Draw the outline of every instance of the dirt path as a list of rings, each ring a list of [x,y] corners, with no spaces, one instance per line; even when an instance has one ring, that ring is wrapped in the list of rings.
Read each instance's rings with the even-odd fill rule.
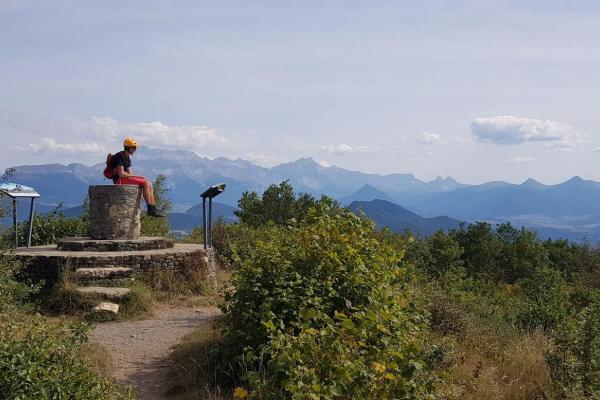
[[[188,333],[217,316],[220,312],[217,308],[211,307],[163,306],[157,308],[152,317],[148,319],[135,321],[113,322],[99,324],[90,335],[90,341],[101,346],[109,352],[113,361],[112,366],[112,375],[121,386],[131,386],[135,389],[139,400],[158,400],[167,399],[166,391],[170,388],[166,380],[166,374],[170,365],[167,358],[173,345],[177,343]]]

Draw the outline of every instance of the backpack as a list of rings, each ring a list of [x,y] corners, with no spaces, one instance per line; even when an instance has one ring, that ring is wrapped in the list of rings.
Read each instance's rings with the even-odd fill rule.
[[[112,160],[113,155],[110,152],[107,156],[106,163],[106,167],[103,172],[104,177],[105,177],[108,179],[113,179],[114,175],[114,170],[110,168],[110,164]]]

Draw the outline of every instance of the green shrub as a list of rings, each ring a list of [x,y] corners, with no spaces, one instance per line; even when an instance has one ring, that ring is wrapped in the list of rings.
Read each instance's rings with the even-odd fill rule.
[[[85,334],[87,326],[76,323],[69,326],[59,323],[49,323],[41,315],[30,315],[34,305],[26,303],[37,288],[16,281],[20,266],[4,249],[0,248],[0,399],[14,400],[65,399],[87,399],[91,400],[112,399],[130,399],[135,397],[126,393],[121,393],[111,381],[98,377],[94,370],[93,364],[88,360],[82,347],[86,340]],[[37,240],[46,241],[50,236],[67,233],[72,226],[63,217],[55,213],[49,216],[41,216],[42,227],[49,228],[50,232],[38,231]]]
[[[269,356],[266,371],[249,374],[249,379],[255,390],[252,397],[258,399],[344,399],[348,398],[373,399],[391,398],[398,399],[428,398],[432,393],[432,379],[423,369],[426,363],[421,360],[421,341],[418,336],[423,327],[422,319],[408,311],[391,297],[379,300],[366,307],[360,307],[360,311],[337,313],[332,318],[326,314],[311,310],[301,313],[303,328],[298,334],[280,330],[263,350]]]
[[[135,397],[129,394],[121,393],[111,381],[95,376],[91,363],[82,350],[82,346],[86,339],[85,333],[87,326],[80,324],[72,324],[68,326],[60,324],[54,325],[47,323],[41,316],[25,319],[4,316],[6,317],[0,327],[0,398],[29,400],[48,399],[79,399],[83,400],[120,399],[130,399]]]
[[[308,216],[305,224],[270,228],[269,233],[255,238],[253,249],[235,260],[231,283],[232,288],[226,295],[224,334],[229,346],[224,358],[238,364],[240,370],[250,370],[246,376],[255,391],[252,395],[258,398],[344,398],[344,394],[361,393],[368,398],[415,398],[428,391],[428,385],[416,379],[420,367],[419,332],[426,326],[424,317],[411,307],[405,294],[408,281],[407,271],[400,263],[403,252],[379,241],[372,222],[358,217],[348,211],[335,211],[324,205],[324,209],[313,210]],[[334,365],[336,370],[329,372],[328,367]],[[347,362],[346,369],[337,363]]]
[[[21,268],[20,263],[15,260],[9,252],[3,252],[0,248],[0,316],[4,313],[17,310],[26,306],[30,296],[36,292],[38,288],[16,280],[15,277]]]
[[[33,225],[31,241],[32,246],[54,244],[59,239],[67,237],[71,237],[86,236],[88,231],[88,223],[80,218],[71,218],[64,215],[59,207],[52,212],[45,214],[40,214],[36,213],[33,221]],[[19,246],[23,246],[27,243],[27,239],[29,230],[29,222],[25,221],[18,224],[18,234]],[[12,228],[7,231],[5,240],[9,243],[15,242],[12,238],[14,234],[14,230]]]
[[[567,308],[569,297],[569,287],[559,271],[548,268],[540,268],[535,270],[531,277],[521,280],[519,283],[528,299],[527,303],[519,317],[521,325],[529,329],[539,327],[546,329],[553,328],[563,320],[567,313]]]
[[[582,310],[575,318],[563,320],[555,334],[555,348],[547,354],[546,359],[549,366],[557,394],[562,398],[571,399],[587,399],[600,398],[600,293],[595,302]]]

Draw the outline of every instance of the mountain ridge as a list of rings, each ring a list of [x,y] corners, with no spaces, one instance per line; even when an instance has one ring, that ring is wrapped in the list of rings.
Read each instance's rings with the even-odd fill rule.
[[[427,218],[421,216],[399,205],[385,200],[376,199],[369,201],[355,201],[348,206],[353,212],[358,213],[362,212],[374,221],[378,229],[388,228],[395,232],[403,232],[407,230],[417,234],[427,236],[432,234],[441,229],[446,231],[460,227],[461,221],[455,220],[446,216],[439,216]]]
[[[168,188],[168,195],[177,210],[184,210],[201,201],[199,195],[206,187],[218,182],[225,182],[228,188],[219,196],[218,201],[232,207],[237,206],[237,201],[245,191],[261,192],[269,185],[288,179],[296,192],[306,192],[318,197],[324,194],[348,204],[357,200],[372,200],[378,198],[402,205],[425,217],[445,215],[455,219],[470,221],[538,214],[554,217],[595,215],[600,213],[600,183],[576,176],[556,185],[545,185],[533,179],[529,179],[519,184],[497,181],[474,185],[461,183],[450,177],[438,177],[429,181],[420,180],[410,173],[375,174],[349,170],[335,166],[324,167],[308,156],[269,168],[259,166],[241,158],[233,160],[223,157],[211,159],[186,150],[163,150],[144,147],[133,158],[133,172],[154,179],[159,174],[165,175]],[[43,195],[38,204],[51,207],[62,202],[66,208],[82,204],[90,185],[112,183],[101,176],[105,164],[101,162],[92,166],[77,163],[16,166],[10,180],[35,188]]]

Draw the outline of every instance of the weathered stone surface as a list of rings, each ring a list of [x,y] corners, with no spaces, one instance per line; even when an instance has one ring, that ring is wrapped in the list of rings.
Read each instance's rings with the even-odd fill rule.
[[[89,237],[76,237],[74,238],[66,238],[57,240],[57,249],[64,251],[97,251],[101,252],[116,251],[125,251],[148,250],[172,248],[174,245],[174,240],[162,237],[141,237],[137,239],[116,239],[96,240]]]
[[[117,314],[119,310],[119,304],[114,303],[110,302],[101,302],[99,305],[93,308],[93,311],[96,312]]]
[[[100,252],[78,251],[71,252],[57,250],[55,246],[50,245],[27,248],[19,248],[15,253],[16,258],[25,264],[23,272],[27,277],[35,281],[45,280],[48,285],[59,281],[65,271],[74,271],[85,268],[93,269],[119,267],[130,268],[135,273],[148,271],[157,269],[168,270],[184,273],[191,271],[201,271],[209,282],[214,282],[215,276],[214,256],[209,248],[209,257],[201,244],[186,244],[176,243],[173,248],[139,251]]]
[[[76,289],[80,293],[100,296],[109,299],[120,299],[126,295],[130,292],[130,288],[114,287],[90,286],[86,287],[80,287]]]
[[[90,186],[88,191],[89,201],[89,210],[90,232],[92,239],[137,239],[140,235],[140,209],[142,189],[136,185],[99,185],[95,186]]]
[[[107,267],[103,268],[102,267],[98,268],[79,268],[75,270],[75,274],[76,278],[81,279],[110,279],[127,277],[131,276],[134,270],[132,268],[124,267]]]

